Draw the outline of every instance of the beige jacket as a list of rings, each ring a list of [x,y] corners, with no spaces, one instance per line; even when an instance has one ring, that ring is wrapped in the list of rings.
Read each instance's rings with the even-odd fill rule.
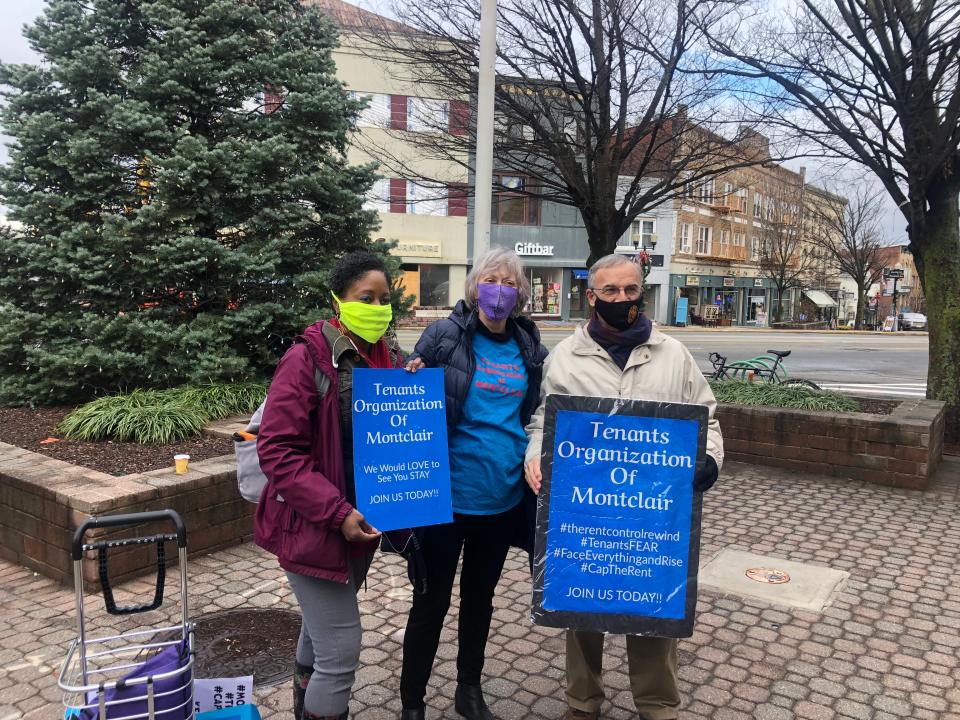
[[[708,383],[685,345],[653,328],[649,341],[633,349],[623,372],[604,349],[589,336],[584,323],[553,349],[545,363],[540,405],[526,428],[529,439],[526,461],[541,455],[545,406],[544,399],[548,394],[557,394],[687,403],[705,405],[709,411],[707,452],[721,468],[723,460],[723,443],[719,423],[715,418],[716,400]]]

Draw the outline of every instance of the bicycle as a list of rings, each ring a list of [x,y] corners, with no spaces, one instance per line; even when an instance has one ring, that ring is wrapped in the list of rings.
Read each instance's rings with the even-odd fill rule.
[[[758,380],[766,384],[804,387],[819,391],[821,387],[812,381],[800,378],[790,378],[783,360],[791,354],[791,350],[777,350],[767,349],[768,355],[762,355],[746,360],[740,360],[727,364],[727,358],[716,352],[710,353],[709,358],[714,370],[708,377],[712,380],[737,380],[753,382]]]

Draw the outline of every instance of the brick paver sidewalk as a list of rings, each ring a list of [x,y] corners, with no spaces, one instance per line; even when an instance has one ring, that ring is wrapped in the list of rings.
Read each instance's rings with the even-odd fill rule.
[[[728,547],[847,570],[851,578],[823,614],[765,606],[759,602],[701,592],[695,636],[680,643],[684,718],[787,720],[791,718],[936,719],[960,718],[960,457],[949,460],[931,491],[917,492],[800,475],[733,463],[727,465],[717,489],[706,497],[702,561]],[[19,567],[0,563],[0,720],[52,720],[63,716],[55,677],[64,648],[74,635],[72,592]],[[486,668],[485,692],[498,719],[559,718],[563,711],[563,644],[561,632],[531,626],[528,617],[530,587],[524,557],[514,553],[509,560],[497,597]],[[361,592],[365,648],[352,702],[353,717],[362,720],[397,718],[401,638],[409,605],[404,568],[384,556],[375,563],[367,589]],[[291,594],[272,559],[248,545],[191,561],[193,612],[199,613],[242,606],[291,606]],[[454,718],[455,623],[449,618],[428,696],[428,718]],[[603,718],[634,718],[627,680],[622,638],[614,638],[605,661],[608,696]],[[290,717],[290,692],[287,683],[256,693],[263,717]],[[90,613],[100,610],[99,599],[90,599]]]

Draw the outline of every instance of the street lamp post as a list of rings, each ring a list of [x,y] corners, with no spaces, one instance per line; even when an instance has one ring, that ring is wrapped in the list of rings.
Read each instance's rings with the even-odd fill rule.
[[[905,277],[903,269],[897,268],[892,269],[885,269],[883,273],[885,279],[893,279],[892,303],[893,313],[893,320],[892,331],[896,333],[899,329],[898,314],[898,282]]]
[[[481,13],[479,47],[479,68],[478,77],[475,164],[473,258],[477,257],[490,247],[491,208],[492,204],[495,77],[497,0],[481,0]]]

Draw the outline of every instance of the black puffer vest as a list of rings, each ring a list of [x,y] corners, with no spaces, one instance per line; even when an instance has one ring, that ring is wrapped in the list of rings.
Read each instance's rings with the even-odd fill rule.
[[[437,321],[428,327],[417,344],[410,359],[421,358],[427,367],[443,368],[444,373],[448,429],[452,433],[460,419],[475,370],[475,356],[472,348],[474,335],[479,320],[476,309],[472,310],[461,299],[447,319]],[[541,344],[539,329],[529,318],[522,316],[513,319],[511,325],[525,364],[528,376],[528,389],[521,410],[521,423],[527,425],[539,402],[543,365],[549,351]]]

